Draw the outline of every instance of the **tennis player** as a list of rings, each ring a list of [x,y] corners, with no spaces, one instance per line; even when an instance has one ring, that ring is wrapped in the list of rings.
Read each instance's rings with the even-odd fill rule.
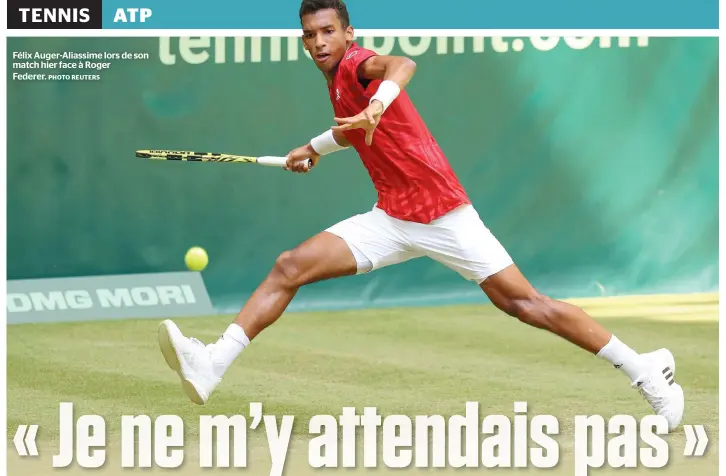
[[[379,55],[356,44],[347,9],[342,0],[303,0],[300,10],[304,46],[326,80],[337,124],[288,154],[287,169],[301,173],[309,172],[306,158],[317,164],[321,157],[351,147],[359,154],[379,195],[374,208],[336,224],[279,256],[270,272],[217,342],[206,346],[194,338],[185,337],[173,322],[164,320],[159,329],[160,348],[169,366],[179,374],[186,394],[194,403],[205,404],[227,369],[256,336],[280,317],[301,286],[327,279],[365,273],[420,257],[431,258],[477,284],[497,308],[527,324],[553,333],[614,366],[626,376],[659,415],[665,416],[672,431],[680,424],[684,410],[683,388],[675,382],[675,360],[667,348],[640,355],[577,307],[540,294],[521,273],[506,250],[483,223],[444,154],[404,90],[416,71],[416,63],[405,57]]]

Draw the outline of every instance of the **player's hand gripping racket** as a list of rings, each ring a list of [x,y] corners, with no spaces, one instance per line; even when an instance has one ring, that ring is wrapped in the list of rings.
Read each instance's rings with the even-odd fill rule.
[[[173,150],[136,150],[136,157],[154,160],[187,161],[194,162],[217,162],[240,163],[247,163],[284,168],[286,166],[287,158],[274,156],[260,156],[258,157],[206,152],[181,151]],[[308,159],[308,168],[312,168],[313,163],[311,159]]]

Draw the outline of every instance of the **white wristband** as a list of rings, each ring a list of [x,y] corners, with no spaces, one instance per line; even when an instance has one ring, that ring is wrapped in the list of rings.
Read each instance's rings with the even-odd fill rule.
[[[380,101],[383,105],[384,112],[390,105],[398,96],[400,94],[401,90],[397,83],[393,81],[389,80],[384,80],[379,86],[378,90],[373,96],[370,101],[376,100]]]
[[[312,139],[310,143],[315,152],[322,156],[347,148],[340,145],[335,141],[332,129],[328,129],[327,131]]]

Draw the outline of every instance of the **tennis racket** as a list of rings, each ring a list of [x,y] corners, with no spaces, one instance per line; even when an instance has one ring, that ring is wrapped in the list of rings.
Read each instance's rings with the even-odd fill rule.
[[[261,156],[257,157],[207,152],[179,151],[175,150],[136,150],[136,157],[154,160],[187,161],[192,162],[216,162],[239,163],[251,163],[266,166],[285,168],[287,157],[267,156]],[[308,167],[312,167],[312,160],[308,158]]]

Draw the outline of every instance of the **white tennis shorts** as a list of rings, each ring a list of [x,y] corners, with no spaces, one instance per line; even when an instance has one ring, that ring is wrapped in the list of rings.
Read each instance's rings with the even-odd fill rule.
[[[391,265],[426,256],[454,270],[466,279],[480,283],[490,276],[513,264],[513,260],[505,249],[484,224],[475,208],[470,205],[464,205],[427,224],[405,221],[391,217],[377,207],[366,213],[356,215],[334,225],[325,230],[340,237],[348,244],[356,259],[359,275]]]

